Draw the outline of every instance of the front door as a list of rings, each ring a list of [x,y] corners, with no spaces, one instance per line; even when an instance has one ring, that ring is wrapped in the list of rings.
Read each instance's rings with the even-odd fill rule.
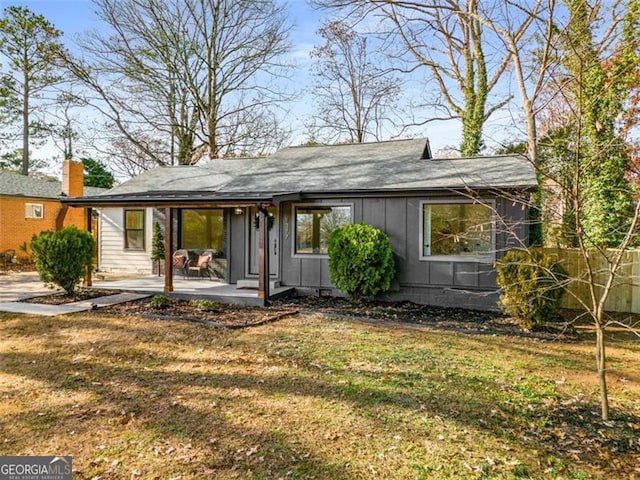
[[[258,212],[256,207],[251,207],[250,212],[248,231],[249,258],[247,274],[252,275],[258,275],[258,253],[259,239],[258,220]],[[269,206],[268,211],[271,218],[267,224],[272,226],[269,231],[269,244],[268,249],[269,251],[270,275],[277,278],[279,261],[278,240],[278,224],[277,209]]]

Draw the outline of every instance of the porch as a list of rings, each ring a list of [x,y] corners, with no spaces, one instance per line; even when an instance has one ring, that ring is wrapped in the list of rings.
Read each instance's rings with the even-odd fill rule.
[[[150,276],[135,277],[120,279],[102,279],[94,278],[91,288],[122,290],[139,293],[162,294],[176,298],[192,299],[197,298],[210,300],[225,304],[232,304],[252,306],[264,306],[264,299],[259,297],[259,290],[247,288],[237,288],[237,285],[214,280],[193,278],[184,279],[177,276],[173,278],[172,286],[174,290],[168,294],[165,289],[165,276],[149,275]],[[294,293],[294,287],[273,286],[270,290],[270,300]]]

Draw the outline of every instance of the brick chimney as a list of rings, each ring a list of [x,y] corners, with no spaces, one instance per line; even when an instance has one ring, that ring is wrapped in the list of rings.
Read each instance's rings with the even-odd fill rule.
[[[84,167],[82,162],[75,162],[69,159],[65,159],[63,162],[62,187],[62,193],[68,197],[78,197],[83,196]]]

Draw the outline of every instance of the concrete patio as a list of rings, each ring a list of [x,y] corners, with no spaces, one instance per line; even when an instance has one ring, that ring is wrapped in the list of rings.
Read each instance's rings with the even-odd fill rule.
[[[179,298],[206,298],[220,303],[258,306],[263,304],[263,300],[259,298],[257,289],[239,288],[234,284],[229,284],[215,280],[195,278],[185,279],[179,276],[173,276],[173,292],[167,295]],[[93,280],[93,287],[106,289],[123,290],[131,292],[151,294],[164,294],[164,276],[151,275],[141,277],[118,279],[101,279],[97,278]],[[291,293],[295,290],[291,287],[275,287],[270,290],[271,298],[280,297]]]

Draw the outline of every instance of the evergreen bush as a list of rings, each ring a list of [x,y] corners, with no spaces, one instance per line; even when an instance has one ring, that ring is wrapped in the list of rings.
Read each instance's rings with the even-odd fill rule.
[[[498,284],[501,288],[500,306],[503,312],[515,318],[527,329],[533,329],[555,316],[560,308],[560,303],[564,290],[563,282],[567,276],[565,269],[554,259],[538,248],[526,250],[513,250],[508,252],[496,265]]]
[[[363,223],[345,225],[336,229],[331,233],[328,244],[329,270],[332,282],[339,289],[343,291],[353,300],[357,302],[374,297],[389,290],[395,273],[395,263],[391,246],[387,235],[374,227]]]
[[[85,273],[86,269],[91,269],[93,265],[94,240],[89,232],[81,230],[74,226],[70,226],[56,232],[46,231],[32,237],[31,248],[36,269],[41,279],[52,288],[56,285],[64,289],[67,294],[72,294]]]
[[[158,270],[158,276],[160,276],[161,270],[161,263],[165,257],[165,246],[163,233],[159,222],[155,222],[153,227],[152,242],[151,260],[156,262]]]

